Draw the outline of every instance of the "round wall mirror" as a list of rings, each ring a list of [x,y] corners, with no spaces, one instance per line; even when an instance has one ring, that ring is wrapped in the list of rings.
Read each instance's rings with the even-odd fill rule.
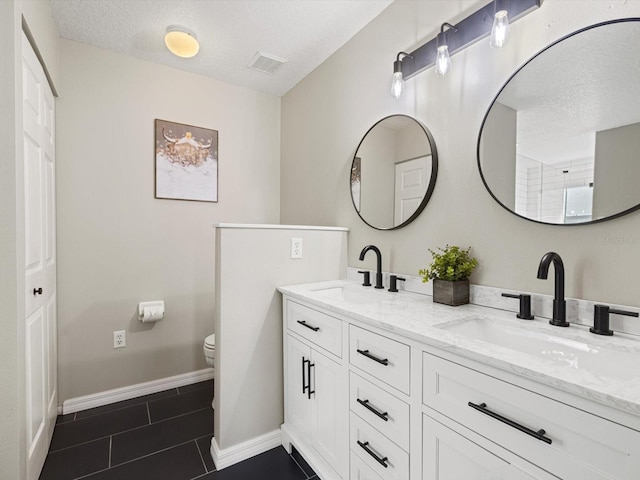
[[[405,115],[392,115],[379,121],[368,130],[358,146],[351,166],[350,185],[353,204],[360,218],[371,227],[381,230],[391,230],[403,227],[415,219],[425,207],[434,189],[438,167],[437,153],[434,140],[428,129],[415,119]]]
[[[478,163],[483,182],[494,199],[512,213],[535,222],[564,225],[594,223],[617,217],[640,208],[640,57],[637,52],[640,41],[640,18],[618,20],[594,25],[569,35],[541,51],[518,70],[501,89],[485,116],[478,140]]]

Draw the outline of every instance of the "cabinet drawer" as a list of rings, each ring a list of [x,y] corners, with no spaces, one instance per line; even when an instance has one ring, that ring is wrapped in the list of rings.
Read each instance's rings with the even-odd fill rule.
[[[409,454],[403,450],[352,412],[350,416],[350,447],[352,454],[356,455],[374,472],[384,480],[409,480]]]
[[[608,478],[627,479],[636,478],[640,469],[640,433],[555,400],[432,355],[423,353],[423,403],[494,442],[550,472],[564,479],[601,479]],[[543,428],[546,442],[531,435]]]
[[[409,405],[392,395],[384,391],[351,371],[350,378],[350,410],[359,416],[406,451],[409,451]]]
[[[350,325],[350,350],[349,355],[350,363],[406,394],[409,394],[410,364],[410,350],[409,346],[363,329]]]
[[[288,299],[286,310],[287,319],[287,328],[339,357],[342,357],[342,321],[338,319],[312,309],[289,300]]]

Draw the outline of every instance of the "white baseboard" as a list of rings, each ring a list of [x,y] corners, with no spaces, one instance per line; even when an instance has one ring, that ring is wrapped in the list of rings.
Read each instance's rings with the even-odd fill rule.
[[[138,397],[162,391],[208,380],[214,378],[214,370],[211,368],[183,374],[120,388],[71,399],[64,401],[62,405],[62,413],[67,414],[85,410],[92,408]]]
[[[211,455],[217,471],[225,468],[281,445],[281,434],[278,429],[268,433],[231,447],[220,450],[215,437],[211,440]]]

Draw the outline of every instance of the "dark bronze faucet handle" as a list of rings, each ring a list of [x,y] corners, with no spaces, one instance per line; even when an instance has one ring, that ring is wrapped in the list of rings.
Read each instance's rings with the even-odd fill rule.
[[[397,281],[404,281],[407,279],[399,277],[396,275],[390,275],[390,285],[388,291],[391,292],[398,292],[397,285]]]
[[[358,271],[358,273],[360,273],[364,275],[364,280],[362,285],[365,286],[371,286],[370,279],[370,272],[368,271]]]
[[[609,327],[609,314],[616,314],[637,317],[639,316],[638,312],[634,312],[615,309],[610,308],[608,305],[596,304],[594,307],[594,326],[590,328],[590,332],[596,334],[609,336],[613,335],[613,331]]]
[[[518,294],[502,293],[502,297],[515,298],[519,299],[519,312],[516,316],[521,319],[530,320],[535,318],[531,313],[531,296],[528,294]]]

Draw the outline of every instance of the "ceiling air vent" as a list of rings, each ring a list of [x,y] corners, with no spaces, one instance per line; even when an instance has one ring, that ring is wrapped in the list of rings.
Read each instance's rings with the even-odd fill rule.
[[[256,54],[247,66],[248,68],[259,71],[264,73],[273,74],[284,64],[287,60],[277,56],[261,52],[257,52]]]

